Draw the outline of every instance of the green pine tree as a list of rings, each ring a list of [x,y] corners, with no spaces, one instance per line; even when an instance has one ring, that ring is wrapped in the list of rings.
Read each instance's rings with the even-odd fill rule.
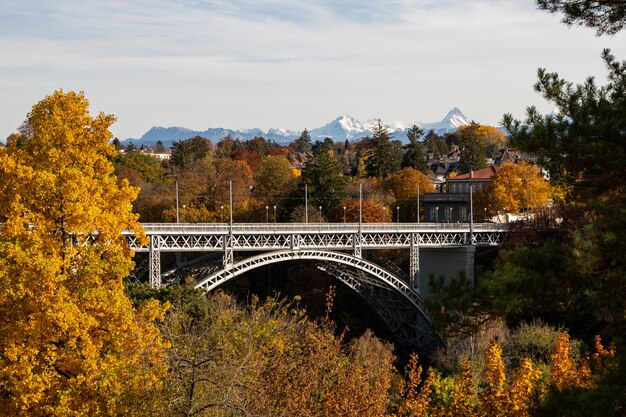
[[[415,125],[414,125],[407,131],[407,136],[410,142],[404,148],[404,154],[401,168],[410,167],[422,172],[426,172],[427,168],[427,163],[424,146],[419,140],[424,133],[422,129]]]
[[[379,120],[373,129],[372,136],[365,139],[364,144],[364,152],[366,172],[368,176],[382,178],[399,171],[402,159],[402,150],[399,141],[392,141],[389,127],[385,125]]]

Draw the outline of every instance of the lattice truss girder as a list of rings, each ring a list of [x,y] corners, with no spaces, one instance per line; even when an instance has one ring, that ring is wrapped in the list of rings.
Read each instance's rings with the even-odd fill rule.
[[[481,246],[494,246],[499,245],[505,240],[506,234],[504,233],[475,232],[473,235],[473,244]]]
[[[290,249],[317,249],[340,250],[354,250],[356,242],[362,249],[387,248],[409,248],[411,244],[411,236],[416,234],[419,246],[459,246],[466,245],[469,240],[467,232],[429,232],[413,234],[409,233],[364,233],[360,236],[352,233],[316,233],[288,234],[274,233],[269,231],[265,234],[233,234],[232,246],[234,250],[247,250],[252,251]],[[209,251],[224,250],[224,240],[228,235],[219,235],[155,234],[151,236],[159,236],[161,240],[161,251]],[[505,236],[503,232],[475,232],[472,239],[474,244],[481,246],[493,246],[501,244]],[[138,251],[148,251],[148,247],[141,247],[133,235],[129,234],[127,236],[131,249]]]
[[[194,251],[212,251],[223,250],[224,244],[224,240],[228,235],[173,235],[169,234],[157,235],[156,234],[151,236],[160,238],[160,250],[163,251],[175,252]],[[141,251],[142,248],[138,246],[137,240],[133,236],[129,236],[129,243],[132,250]]]
[[[328,261],[353,267],[364,271],[389,285],[405,297],[426,315],[422,299],[409,285],[397,277],[380,267],[366,260],[343,253],[327,251],[309,250],[302,250],[298,251],[280,251],[270,252],[251,257],[234,263],[229,267],[215,273],[200,282],[196,287],[210,291],[228,280],[258,267],[288,260],[311,260]]]
[[[367,273],[343,265],[326,262],[319,262],[316,267],[337,278],[360,295],[379,315],[402,344],[421,347],[423,351],[429,351],[442,344],[441,339],[433,332],[428,319],[414,305],[392,288],[372,279]]]
[[[149,263],[148,267],[149,273],[149,284],[154,287],[158,289],[161,285],[160,254],[160,236],[151,236],[149,244]]]

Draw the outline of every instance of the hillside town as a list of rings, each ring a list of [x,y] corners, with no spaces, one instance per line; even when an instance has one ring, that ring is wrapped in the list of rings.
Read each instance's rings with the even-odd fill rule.
[[[440,135],[431,131],[426,133],[415,125],[409,132],[409,142],[404,144],[394,139],[390,128],[379,122],[373,135],[354,141],[334,142],[329,138],[313,142],[305,129],[295,141],[287,145],[280,145],[258,136],[247,142],[227,137],[215,143],[199,136],[173,142],[169,149],[158,140],[155,146],[115,143],[119,153],[116,163],[119,173],[143,189],[158,187],[173,196],[172,185],[179,183],[179,207],[185,206],[185,222],[218,222],[217,207],[223,207],[227,196],[214,194],[221,180],[216,170],[236,165],[240,179],[234,182],[239,206],[235,211],[237,220],[259,222],[264,220],[264,207],[278,207],[277,221],[297,221],[301,204],[295,204],[306,183],[313,207],[318,208],[316,221],[343,221],[343,208],[354,195],[355,183],[367,183],[367,199],[379,211],[379,216],[366,217],[366,221],[459,222],[469,222],[470,211],[476,222],[504,222],[529,218],[533,209],[546,210],[553,200],[546,172],[527,155],[508,148],[506,135],[498,129],[473,123],[460,126],[457,130]],[[212,190],[203,189],[203,184],[193,184],[195,196],[189,196],[186,186],[190,172],[214,181]],[[172,207],[164,207],[160,217],[152,211],[143,215],[151,221],[171,220]],[[142,197],[155,200],[155,196],[140,194],[138,204],[144,204]],[[493,181],[504,190],[494,193]],[[502,166],[515,165],[498,175]],[[352,219],[349,209],[345,215]]]

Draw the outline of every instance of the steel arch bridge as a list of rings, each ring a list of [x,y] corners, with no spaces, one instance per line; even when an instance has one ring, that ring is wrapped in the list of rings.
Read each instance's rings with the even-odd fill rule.
[[[419,291],[420,248],[451,248],[500,245],[506,234],[508,226],[500,224],[436,224],[432,223],[412,224],[387,223],[379,224],[337,223],[315,224],[275,224],[143,224],[144,230],[149,239],[148,246],[141,246],[132,231],[124,232],[133,251],[148,253],[150,283],[157,287],[161,285],[160,252],[222,252],[222,267],[205,270],[196,287],[210,291],[227,281],[255,268],[274,263],[297,260],[312,260],[317,268],[333,276],[355,291],[374,308],[394,333],[400,342],[427,350],[439,344],[440,340],[431,330],[429,318]],[[363,249],[391,249],[409,249],[410,268],[408,274],[390,270],[362,258]],[[234,257],[246,252],[255,252],[253,256]]]

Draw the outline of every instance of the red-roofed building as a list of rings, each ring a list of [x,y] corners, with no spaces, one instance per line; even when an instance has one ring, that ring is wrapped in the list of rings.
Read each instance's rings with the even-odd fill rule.
[[[488,167],[457,176],[446,180],[446,192],[424,194],[423,198],[424,214],[424,220],[428,222],[468,222],[471,210],[470,203],[470,192],[474,192],[488,188],[493,180],[493,178],[500,168],[498,165],[489,165]]]
[[[447,193],[469,193],[471,186],[475,192],[476,191],[484,189],[489,186],[493,180],[493,178],[500,168],[498,165],[489,165],[487,167],[451,178],[447,178]]]

